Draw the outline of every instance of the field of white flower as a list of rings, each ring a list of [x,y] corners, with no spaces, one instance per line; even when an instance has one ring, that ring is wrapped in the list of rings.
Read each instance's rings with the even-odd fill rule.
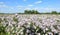
[[[12,15],[0,15],[0,35],[4,35],[5,35],[6,32],[6,35],[56,35],[60,35],[60,15],[55,15],[51,14],[53,15],[49,14],[51,15],[45,14],[40,14],[42,15],[38,14],[16,14]],[[4,33],[4,34],[3,34],[3,33]]]

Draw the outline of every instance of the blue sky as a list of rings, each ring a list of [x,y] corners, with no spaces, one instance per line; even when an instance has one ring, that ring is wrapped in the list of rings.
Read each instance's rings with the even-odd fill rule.
[[[24,11],[24,10],[28,9],[29,10],[38,10],[40,12],[47,12],[56,11],[60,12],[60,0],[0,0],[0,13],[19,13],[19,12],[23,13]]]

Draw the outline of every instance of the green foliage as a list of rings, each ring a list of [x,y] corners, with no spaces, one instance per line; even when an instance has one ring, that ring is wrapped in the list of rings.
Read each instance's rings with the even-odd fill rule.
[[[57,25],[52,26],[56,29],[58,29],[57,26]]]
[[[18,23],[18,19],[15,17],[13,17],[13,20]]]
[[[8,22],[6,18],[3,19],[5,20],[3,21]]]
[[[6,27],[4,27],[1,23],[0,25],[0,35],[11,35],[7,32],[6,31]]]
[[[24,13],[27,14],[38,14],[40,13],[36,10],[25,10]]]
[[[52,11],[51,14],[57,14],[57,11]]]
[[[56,11],[52,11],[51,13],[49,12],[44,13],[40,13],[36,10],[26,10],[25,9],[24,14],[60,14],[60,13],[59,13]]]
[[[0,22],[1,24],[2,20],[0,17]]]
[[[24,28],[23,33],[23,35],[28,34],[26,35],[31,35],[29,34],[34,35],[38,35],[35,33],[40,33],[40,35],[44,35],[48,33],[46,32],[51,32],[51,29],[48,30],[44,32],[43,29],[38,26],[37,26],[33,23],[31,23],[27,29],[26,26],[26,25],[21,26]],[[25,31],[29,30],[29,32],[28,33]]]

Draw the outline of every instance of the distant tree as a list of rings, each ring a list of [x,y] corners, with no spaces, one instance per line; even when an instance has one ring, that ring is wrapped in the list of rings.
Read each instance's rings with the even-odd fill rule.
[[[38,14],[40,13],[36,10],[25,10],[24,13],[27,14]]]
[[[57,14],[57,11],[52,11],[51,14]]]
[[[24,13],[27,14],[31,13],[31,11],[29,10],[25,10]]]
[[[38,14],[40,13],[36,10],[32,10],[32,13],[37,14]]]

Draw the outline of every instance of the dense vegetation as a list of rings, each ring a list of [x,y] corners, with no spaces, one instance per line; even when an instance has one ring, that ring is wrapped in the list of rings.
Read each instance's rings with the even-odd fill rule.
[[[11,31],[7,32],[6,29],[7,31],[7,27],[9,27],[8,24],[5,25],[7,26],[5,26],[2,24],[5,20],[6,24],[8,21],[4,18],[4,19],[3,21],[0,17],[0,35],[12,35],[10,34],[15,35],[15,34],[22,35],[27,35],[25,34],[30,35],[35,35],[39,34],[44,35],[46,34],[49,35],[48,32],[51,32],[54,34],[54,32],[53,33],[50,28],[47,29],[49,30],[45,30],[45,33],[43,29],[38,26],[37,26],[33,23],[32,23],[28,25],[28,23],[25,24],[20,27],[17,32],[22,30],[22,34],[20,31],[20,33],[16,33],[16,31],[15,33],[17,24],[16,23],[16,27],[13,23],[13,27],[12,31]],[[56,11],[54,11],[46,13],[41,13],[36,10],[25,10],[24,13],[18,13],[21,14],[60,14],[60,13],[59,13]],[[15,17],[13,17],[14,22],[18,23],[18,19]],[[58,33],[55,33],[55,34],[58,35]],[[57,29],[55,25],[54,27]],[[12,32],[13,30],[14,32],[13,34]],[[58,20],[57,20],[58,22],[60,21]],[[5,13],[0,13],[3,14]],[[29,26],[29,27],[28,28],[28,26]],[[28,31],[28,32],[27,33],[27,31]]]
[[[40,13],[36,10],[25,10],[24,13],[27,14],[38,14]]]
[[[41,13],[36,10],[26,10],[25,9],[24,14],[60,14],[60,11],[59,13],[56,11],[49,12],[43,13]]]
[[[56,25],[53,26],[53,24],[57,23],[57,24],[60,23],[59,21],[60,21],[59,19],[59,17],[57,18],[57,15],[56,18],[55,17],[52,17],[50,16],[50,17],[44,16],[42,15],[43,17],[40,18],[40,16],[32,16],[30,17],[29,16],[28,17],[25,15],[26,17],[23,17],[23,15],[21,16],[20,15],[17,15],[16,14],[12,17],[12,16],[4,16],[2,15],[2,16],[0,16],[0,35],[37,35],[40,34],[40,35],[44,35],[46,34],[49,35],[50,32],[51,34],[58,35],[60,33],[57,31],[58,30],[58,26]],[[53,26],[53,28],[50,28],[50,26],[46,26],[44,25],[46,21],[47,22],[46,24],[50,25],[51,24]],[[34,13],[34,14],[38,14],[38,10],[37,13]],[[32,12],[36,12],[31,10]],[[57,13],[55,11],[53,13]],[[29,13],[29,14],[33,14],[33,13]],[[43,20],[42,18],[44,18]],[[43,21],[45,21],[44,23]],[[55,30],[54,32],[53,30]],[[32,19],[30,20],[30,19]],[[51,22],[51,21],[53,21]],[[54,21],[56,21],[54,22]],[[48,23],[48,22],[50,22]],[[54,28],[56,28],[54,29]],[[27,11],[28,12],[28,11]],[[49,15],[48,15],[49,16]],[[47,17],[47,18],[46,17]],[[28,19],[29,19],[29,20]],[[37,21],[38,21],[38,22]],[[36,22],[37,22],[37,23]],[[59,29],[60,30],[60,29]],[[56,33],[57,32],[57,33]]]

